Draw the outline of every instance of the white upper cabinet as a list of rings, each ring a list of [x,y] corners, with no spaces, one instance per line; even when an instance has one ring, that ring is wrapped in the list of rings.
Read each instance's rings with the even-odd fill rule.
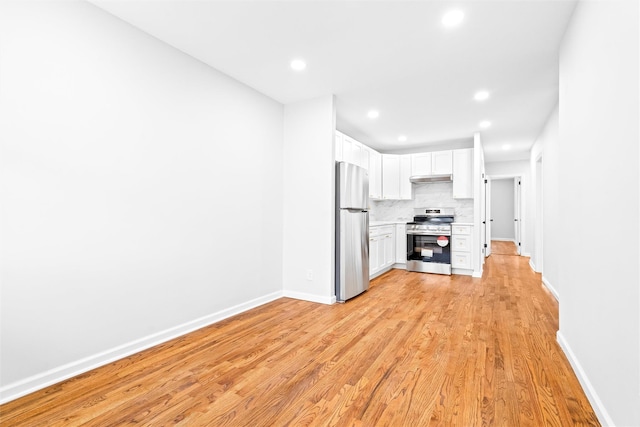
[[[337,131],[335,133],[335,160],[338,161],[342,161],[344,160],[343,153],[343,134]]]
[[[382,154],[382,198],[395,200],[400,199],[400,160],[398,155]]]
[[[399,180],[400,184],[400,199],[404,200],[408,200],[412,199],[412,185],[410,181],[411,171],[411,155],[399,155],[400,163],[400,168],[399,172],[400,174]]]
[[[432,153],[428,152],[429,153],[419,153],[411,155],[411,176],[421,176],[432,175]]]
[[[448,150],[444,151],[431,152],[411,154],[411,176],[421,176],[444,175],[448,175],[452,174],[452,150]]]
[[[362,151],[362,147],[359,143],[348,136],[344,135],[343,138],[343,161],[360,166],[361,166]]]
[[[447,150],[445,151],[439,151],[431,153],[432,157],[432,175],[452,174],[453,170],[452,150]]]
[[[369,197],[372,199],[382,199],[382,155],[373,149],[368,149],[369,159]]]
[[[370,156],[368,147],[348,136],[336,130],[335,135],[335,161],[342,161],[362,167],[368,170],[369,168],[369,161]]]
[[[463,149],[453,150],[453,199],[473,198],[473,148]]]
[[[412,197],[412,190],[411,183],[409,179],[411,175],[411,159],[410,155],[400,155],[382,154],[382,198],[389,200],[410,200]]]

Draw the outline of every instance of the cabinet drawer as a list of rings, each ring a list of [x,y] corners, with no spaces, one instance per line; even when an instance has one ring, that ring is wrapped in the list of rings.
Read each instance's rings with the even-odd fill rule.
[[[464,236],[453,235],[452,238],[452,246],[451,251],[471,251],[471,236]]]
[[[471,269],[471,256],[469,252],[457,252],[453,251],[451,254],[452,261],[452,268]]]
[[[386,225],[384,226],[378,226],[370,227],[369,233],[371,238],[372,237],[380,236],[384,235],[393,234],[395,230],[395,229],[394,225]]]
[[[455,235],[470,235],[471,233],[471,226],[461,225],[453,225],[452,228],[452,234]]]

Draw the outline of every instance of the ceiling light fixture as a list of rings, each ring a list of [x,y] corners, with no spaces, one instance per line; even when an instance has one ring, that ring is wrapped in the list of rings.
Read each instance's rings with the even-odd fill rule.
[[[474,94],[474,99],[477,101],[483,101],[489,98],[490,95],[488,91],[484,90],[480,90]]]
[[[368,112],[367,116],[371,119],[375,119],[379,117],[379,112],[375,110],[372,110]]]
[[[305,69],[306,67],[306,63],[304,60],[300,59],[295,59],[291,61],[290,65],[293,70],[297,71],[301,71]]]
[[[398,137],[398,141],[401,142],[405,142],[407,141],[407,137],[405,135],[401,135]]]
[[[491,126],[491,122],[486,120],[479,122],[480,129],[481,128],[485,129],[490,127]]]
[[[503,144],[502,147],[503,150],[509,150],[511,147],[511,145],[509,144]]]
[[[463,21],[464,17],[464,13],[460,10],[452,10],[444,14],[442,18],[442,25],[448,28],[454,27],[459,25]]]

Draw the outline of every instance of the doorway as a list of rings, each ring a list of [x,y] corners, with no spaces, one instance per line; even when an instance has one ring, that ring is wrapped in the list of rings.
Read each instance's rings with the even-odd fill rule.
[[[485,178],[485,209],[483,223],[485,231],[484,241],[485,257],[492,254],[503,255],[521,255],[522,246],[521,239],[521,226],[522,222],[521,215],[522,210],[521,206],[522,200],[521,193],[522,181],[520,176],[493,176]]]

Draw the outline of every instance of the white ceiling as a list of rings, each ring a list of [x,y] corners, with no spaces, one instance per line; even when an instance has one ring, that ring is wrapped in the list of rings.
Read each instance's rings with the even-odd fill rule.
[[[376,1],[309,1],[131,0],[127,1],[91,0],[95,4],[146,32],[284,104],[333,93],[337,100],[337,129],[383,152],[406,151],[449,141],[470,140],[479,129],[485,148],[486,161],[524,159],[558,99],[558,52],[561,40],[575,5],[574,0]],[[457,28],[444,28],[441,23],[442,14],[454,7],[465,12],[464,22]],[[294,72],[289,66],[291,59],[305,58],[308,65],[303,72]],[[473,93],[480,89],[490,90],[491,98],[481,104],[473,100]],[[366,116],[370,109],[377,109],[381,115],[374,121]],[[478,124],[482,120],[492,121],[490,129],[480,130]],[[400,134],[408,136],[406,143],[397,142]],[[503,144],[511,144],[511,150],[502,150]]]

